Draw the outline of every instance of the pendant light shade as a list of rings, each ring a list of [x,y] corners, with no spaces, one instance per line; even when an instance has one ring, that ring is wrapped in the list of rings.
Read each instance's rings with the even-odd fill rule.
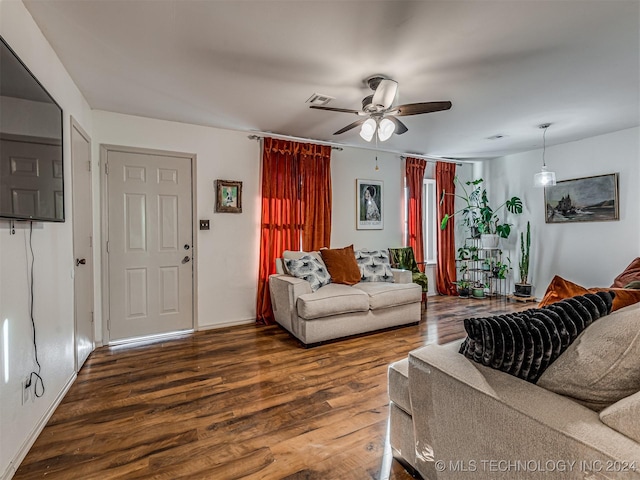
[[[542,156],[543,164],[540,172],[534,175],[534,187],[543,188],[543,187],[556,185],[556,181],[555,172],[549,171],[546,166],[545,160],[546,146],[546,132],[547,128],[552,124],[546,123],[539,125],[539,129],[543,129],[543,152]]]

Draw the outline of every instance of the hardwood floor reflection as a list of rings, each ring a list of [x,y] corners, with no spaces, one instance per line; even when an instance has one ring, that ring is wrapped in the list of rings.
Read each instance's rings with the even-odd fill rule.
[[[286,479],[291,480],[370,479],[406,480],[412,477],[395,461],[391,461],[386,435],[388,410],[387,365],[406,356],[409,351],[429,343],[445,343],[464,336],[463,318],[531,308],[532,304],[510,303],[503,299],[481,300],[429,296],[429,307],[420,324],[305,349],[279,326],[259,327],[251,325],[211,330],[163,342],[136,346],[96,349],[19,468],[14,479],[50,478],[55,479]]]

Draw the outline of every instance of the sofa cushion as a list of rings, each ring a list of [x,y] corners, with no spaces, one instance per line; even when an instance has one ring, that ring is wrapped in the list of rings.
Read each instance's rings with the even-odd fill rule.
[[[611,293],[601,292],[596,294],[588,294],[567,299],[545,308],[531,309],[521,312],[490,317],[464,319],[464,325],[468,335],[460,347],[460,353],[477,362],[493,368],[501,370],[528,381],[535,383],[545,371],[577,337],[577,335],[601,317],[609,314],[612,304]]]
[[[635,304],[624,308],[596,322],[583,332],[539,379],[538,385],[552,391],[572,398],[595,411],[599,411],[628,396],[640,391],[640,304]]]
[[[601,411],[599,415],[601,421],[608,426],[613,429],[640,443],[640,422],[636,420],[640,418],[640,391],[636,393],[620,400]]]
[[[616,277],[611,287],[618,288],[624,288],[628,284],[633,281],[640,280],[640,257],[636,257],[625,269],[625,270]]]
[[[588,289],[556,275],[552,280],[549,285],[544,296],[538,306],[543,307],[567,298],[588,293],[595,293],[601,291],[612,291],[616,294],[613,303],[612,311],[618,310],[634,303],[640,302],[640,290],[635,290],[620,288],[590,288]]]
[[[322,249],[320,253],[330,275],[332,283],[340,283],[350,285],[354,285],[360,282],[360,271],[354,255],[353,245],[348,245],[350,246],[338,249]]]
[[[339,314],[359,312],[367,312],[369,309],[369,298],[366,293],[353,287],[342,284],[336,284],[332,283],[323,287],[312,293],[300,295],[297,300],[296,306],[299,317],[308,320],[317,319]]]
[[[355,253],[356,260],[360,271],[361,278],[361,282],[394,282],[394,278],[391,269],[388,252],[384,250],[366,251],[368,250],[357,250]]]
[[[416,302],[421,302],[421,290],[419,286],[413,283],[403,284],[380,282],[362,282],[354,287],[366,293],[369,297],[369,306],[371,310],[376,310],[395,306],[408,304]]]
[[[312,291],[316,291],[321,287],[330,283],[331,279],[325,266],[312,255],[304,255],[297,259],[285,259],[285,264],[288,272],[294,277],[306,280],[310,283]]]
[[[320,251],[303,252],[305,251],[295,251],[285,250],[282,255],[283,264],[285,263],[284,261],[289,259],[298,260],[304,256],[310,255],[317,259],[324,266],[324,262],[319,252]],[[286,269],[286,265],[284,265],[285,269],[285,273],[290,274]]]
[[[388,371],[388,381],[389,397],[394,403],[408,414],[411,415],[411,408],[409,391],[408,368],[408,357],[389,365]]]

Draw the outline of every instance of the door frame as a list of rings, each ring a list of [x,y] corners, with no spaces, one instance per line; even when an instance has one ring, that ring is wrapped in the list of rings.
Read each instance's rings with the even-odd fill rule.
[[[95,243],[94,220],[93,199],[93,174],[92,149],[93,147],[91,138],[74,117],[70,115],[70,140],[71,142],[74,129],[89,145],[89,166],[91,182],[89,188],[89,198],[91,214],[91,263],[92,267],[91,278],[92,282],[91,287],[92,322],[92,340],[93,346],[92,351],[95,350],[96,343],[95,339],[96,335],[95,312],[96,308],[95,293]],[[74,307],[74,366],[76,373],[79,372],[81,366],[78,365],[78,350],[77,346],[78,336],[78,321],[75,279],[75,265],[74,268]],[[71,182],[72,186],[71,191],[72,199],[71,203],[72,211],[72,219],[73,225],[72,229],[76,229],[75,216],[73,209],[73,199],[77,193],[75,186],[76,184],[75,174],[76,160],[73,154],[73,147],[70,151],[71,167]],[[72,232],[72,246],[74,253],[73,258],[75,262],[75,232]]]
[[[191,196],[192,216],[191,220],[193,245],[192,252],[192,327],[194,331],[198,323],[197,299],[198,295],[197,280],[197,258],[198,252],[197,237],[197,201],[196,176],[197,157],[196,153],[190,153],[107,144],[100,144],[100,158],[99,162],[101,194],[101,205],[100,209],[101,221],[101,248],[102,322],[102,329],[103,345],[110,344],[110,336],[109,325],[110,319],[109,312],[110,302],[109,279],[109,254],[107,250],[107,246],[109,231],[108,206],[108,176],[105,168],[109,152],[115,152],[156,155],[190,159],[191,165]],[[166,338],[167,334],[161,334],[157,336]],[[176,334],[183,335],[184,331]]]

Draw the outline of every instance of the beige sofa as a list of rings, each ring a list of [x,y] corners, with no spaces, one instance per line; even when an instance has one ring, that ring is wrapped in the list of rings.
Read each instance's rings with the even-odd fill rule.
[[[412,273],[405,270],[392,269],[395,282],[361,282],[352,286],[343,284],[331,283],[312,292],[309,282],[284,273],[281,258],[276,261],[277,273],[269,277],[269,285],[272,305],[276,322],[282,326],[306,346],[353,335],[394,327],[415,324],[420,321],[422,292],[420,286],[412,282]]]
[[[424,479],[523,479],[548,477],[562,479],[640,479],[640,392],[622,399],[599,413],[583,406],[574,400],[541,387],[537,385],[474,362],[458,353],[461,341],[442,346],[430,345],[412,351],[407,358],[390,365],[388,374],[390,403],[390,441],[394,456],[410,470],[415,469]],[[578,336],[576,351],[584,356],[584,344]],[[637,337],[634,344],[633,356],[637,356]],[[613,423],[609,420],[613,414],[617,418]],[[640,316],[640,309],[636,307],[635,314]]]

